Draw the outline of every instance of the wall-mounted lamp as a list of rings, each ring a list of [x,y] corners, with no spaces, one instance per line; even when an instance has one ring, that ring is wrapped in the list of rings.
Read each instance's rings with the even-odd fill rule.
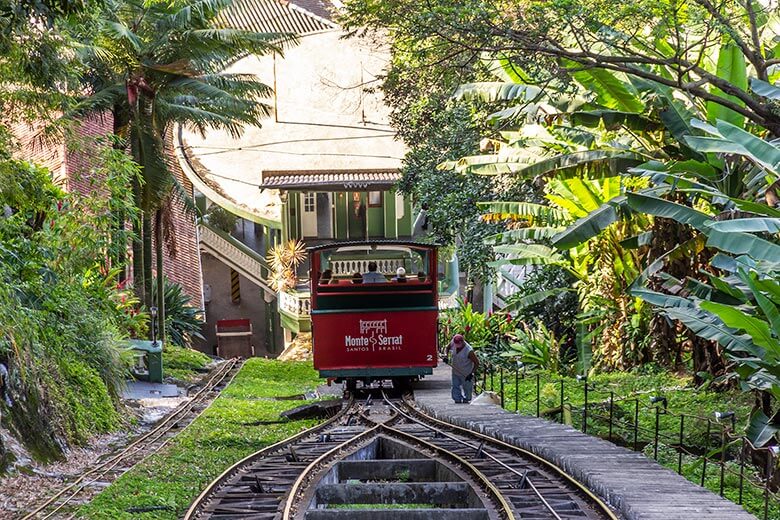
[[[725,412],[715,411],[714,414],[716,421],[721,422],[726,419],[730,419],[731,423],[731,429],[734,430],[735,426],[736,416],[734,411],[729,411]]]
[[[666,397],[662,396],[655,396],[650,398],[650,403],[654,405],[660,403],[662,403],[664,410],[666,410],[668,405],[668,401]]]

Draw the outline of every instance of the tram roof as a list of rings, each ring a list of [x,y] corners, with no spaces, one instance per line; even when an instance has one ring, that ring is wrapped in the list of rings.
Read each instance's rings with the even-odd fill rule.
[[[360,247],[364,248],[374,246],[395,246],[416,248],[431,249],[440,247],[440,244],[419,242],[406,240],[373,240],[369,241],[350,241],[336,242],[308,247],[306,251],[313,252],[317,252],[330,249],[334,249],[350,247]]]

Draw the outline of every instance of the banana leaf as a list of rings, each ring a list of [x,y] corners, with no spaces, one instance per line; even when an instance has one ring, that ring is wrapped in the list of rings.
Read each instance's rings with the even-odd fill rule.
[[[564,229],[560,227],[530,227],[511,230],[501,233],[489,236],[483,242],[491,245],[496,244],[506,244],[515,243],[524,240],[529,240],[536,241],[550,238]]]
[[[780,422],[777,418],[771,419],[764,414],[762,410],[756,409],[751,414],[749,424],[747,430],[747,436],[755,447],[762,447],[769,443],[780,431]]]
[[[753,92],[758,95],[774,101],[780,101],[780,88],[767,82],[761,80],[757,78],[750,78],[750,85]]]
[[[701,310],[690,307],[664,307],[662,310],[665,315],[686,325],[694,334],[708,340],[716,341],[728,350],[735,352],[746,353],[760,358],[764,356],[764,351],[753,343],[747,335],[738,333],[726,325],[716,316]]]
[[[513,101],[519,100],[529,102],[534,100],[542,93],[542,89],[532,85],[510,82],[478,82],[459,85],[451,97],[456,100],[479,100],[484,102]]]
[[[717,248],[723,251],[739,255],[748,255],[754,259],[775,262],[780,260],[780,245],[768,241],[757,237],[748,233],[736,232],[722,232],[710,229],[706,233],[708,237],[707,246]]]
[[[727,36],[719,48],[716,75],[743,91],[747,92],[747,70],[745,57],[740,47]],[[727,121],[739,127],[744,127],[745,116],[736,112],[731,109],[713,101],[708,101],[706,105],[707,115],[707,120],[712,123],[718,120]],[[718,88],[713,86],[712,93],[744,108],[744,102],[735,96],[727,94]]]
[[[708,222],[707,227],[716,231],[725,232],[755,232],[780,233],[780,218],[738,218],[740,219]]]
[[[634,192],[626,194],[629,206],[637,211],[648,214],[661,217],[669,218],[681,223],[690,225],[695,228],[701,231],[706,231],[705,223],[712,219],[709,215],[680,204],[662,199],[654,196]]]
[[[774,360],[780,359],[780,342],[772,337],[772,334],[768,323],[756,317],[749,315],[738,308],[734,306],[726,305],[710,301],[703,301],[699,304],[701,308],[715,315],[727,326],[738,331],[743,331],[751,337],[752,342],[766,350],[767,355],[771,355]]]
[[[598,102],[605,107],[615,110],[638,113],[643,111],[645,107],[633,86],[628,82],[623,81],[611,72],[603,69],[586,69],[571,73],[574,80],[588,90],[596,94]],[[570,62],[566,65],[579,66]]]
[[[743,271],[740,273],[740,277],[749,287],[757,303],[769,322],[773,333],[780,342],[780,310],[777,305],[762,293],[762,286],[755,273],[747,273]],[[769,280],[770,283],[776,283],[775,281]]]
[[[625,201],[625,196],[620,196],[592,211],[588,215],[577,220],[567,228],[553,237],[552,242],[558,249],[570,249],[579,245],[596,236],[620,218],[616,207],[620,204]]]
[[[511,298],[503,311],[515,312],[513,311],[521,311],[540,303],[549,298],[563,293],[572,291],[573,289],[566,287],[562,288],[558,288],[536,292],[519,298]]]

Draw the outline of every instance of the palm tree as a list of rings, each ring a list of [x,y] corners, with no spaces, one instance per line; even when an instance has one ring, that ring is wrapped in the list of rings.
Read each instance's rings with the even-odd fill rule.
[[[281,52],[283,46],[294,39],[291,35],[263,33],[227,28],[219,24],[219,13],[232,5],[232,0],[190,0],[166,2],[145,2],[141,0],[107,0],[104,7],[89,26],[75,30],[81,43],[78,48],[85,71],[83,77],[89,93],[69,112],[73,116],[112,112],[115,133],[125,138],[133,158],[142,168],[142,175],[134,180],[131,187],[141,218],[133,223],[133,266],[134,286],[141,301],[151,307],[152,239],[157,243],[157,282],[162,285],[162,253],[165,216],[177,194],[192,209],[191,203],[166,165],[164,140],[176,123],[202,133],[209,129],[224,129],[234,136],[240,135],[245,124],[259,125],[270,109],[264,101],[270,95],[270,88],[251,75],[222,72],[228,65],[243,55]],[[159,323],[165,323],[161,294],[157,303],[160,310]],[[125,221],[120,215],[117,224],[123,226]]]

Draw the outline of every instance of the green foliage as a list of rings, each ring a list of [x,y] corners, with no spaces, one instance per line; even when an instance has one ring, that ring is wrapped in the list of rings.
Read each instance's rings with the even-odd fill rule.
[[[218,205],[213,205],[207,216],[209,224],[210,224],[227,233],[232,233],[235,229],[238,218],[237,216]]]
[[[507,307],[515,313],[518,321],[530,323],[537,320],[543,323],[559,338],[566,337],[573,341],[576,321],[579,305],[577,293],[569,289],[574,281],[573,276],[564,269],[557,266],[545,266],[530,271],[521,281],[518,292],[509,299]],[[542,294],[543,300],[517,308],[515,304],[524,300],[530,303],[527,299]]]
[[[137,518],[137,514],[126,512],[130,507],[169,506],[170,510],[147,512],[144,517],[161,520],[173,520],[181,517],[188,506],[203,488],[230,465],[259,449],[297,433],[303,428],[313,426],[315,421],[280,421],[279,413],[304,403],[296,400],[275,401],[267,398],[299,395],[321,383],[310,363],[288,362],[253,358],[247,361],[234,380],[204,413],[166,446],[163,450],[147,459],[122,476],[92,501],[79,510],[79,517],[95,520],[129,520]]]
[[[164,346],[162,357],[163,359],[163,366],[166,377],[171,377],[178,380],[187,382],[195,379],[202,375],[207,365],[211,362],[211,358],[200,352],[189,348],[177,346],[170,343]]]
[[[515,325],[510,315],[503,313],[483,313],[475,311],[471,303],[459,298],[457,307],[440,313],[439,342],[440,346],[446,346],[455,334],[462,334],[468,343],[476,349],[485,349],[491,352],[499,349],[498,342],[502,340],[506,333],[514,329]]]
[[[9,396],[13,404],[5,409],[3,415],[9,417],[9,427],[42,459],[57,457],[65,445],[85,442],[92,434],[109,431],[118,425],[118,392],[124,381],[128,359],[123,354],[123,339],[139,325],[122,300],[127,294],[116,285],[115,272],[106,267],[104,253],[111,247],[113,228],[108,206],[125,203],[121,198],[108,202],[102,193],[91,196],[64,193],[53,184],[47,171],[24,162],[8,160],[0,162],[0,207],[8,208],[5,216],[0,217],[0,357],[10,368]],[[135,170],[129,162],[113,156],[112,164],[118,168],[104,172],[103,182],[109,192],[126,183]]]
[[[509,342],[508,347],[501,356],[513,358],[534,369],[539,369],[551,372],[556,374],[565,373],[567,368],[571,366],[571,352],[566,352],[562,347],[566,338],[557,337],[552,331],[548,329],[542,321],[538,320],[531,326],[525,324],[520,328],[515,330],[512,334],[513,339]]]

